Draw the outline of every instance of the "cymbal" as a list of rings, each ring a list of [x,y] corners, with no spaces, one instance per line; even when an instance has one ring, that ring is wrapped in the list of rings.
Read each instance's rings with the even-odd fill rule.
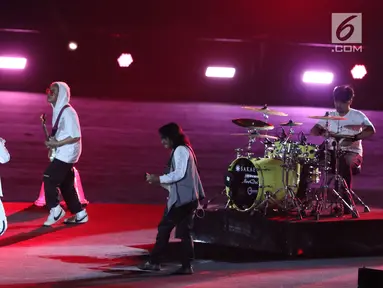
[[[250,110],[255,112],[259,112],[267,115],[284,116],[289,116],[286,113],[270,109],[269,109],[266,104],[264,107],[260,108],[245,106],[241,107],[244,109]]]
[[[330,137],[340,139],[353,139],[355,135],[349,135],[335,134],[331,134]]]
[[[297,122],[295,122],[291,120],[287,121],[289,122],[281,123],[280,126],[287,126],[291,127],[294,126],[298,126],[303,125],[303,123]]]
[[[233,119],[232,122],[237,125],[241,127],[248,128],[252,128],[256,130],[270,130],[274,129],[274,126],[272,124],[266,123],[266,122],[254,119],[238,118],[240,119]]]
[[[329,136],[330,138],[343,139],[353,139],[354,137],[354,135],[348,135],[338,134],[330,133]],[[313,135],[312,136],[322,137],[325,135]]]
[[[365,127],[365,125],[347,125],[343,126],[344,128],[352,130],[360,130],[360,129]]]
[[[247,136],[251,138],[270,139],[276,140],[279,139],[278,137],[269,135],[259,134],[240,133],[234,133],[230,135],[235,136]]]
[[[327,120],[346,120],[348,119],[343,117],[337,116],[309,116],[307,117],[312,119]]]

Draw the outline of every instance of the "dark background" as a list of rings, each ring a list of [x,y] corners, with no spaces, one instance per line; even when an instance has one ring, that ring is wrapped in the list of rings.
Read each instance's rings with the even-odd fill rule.
[[[302,85],[301,76],[306,69],[322,69],[332,71],[335,75],[334,84],[354,84],[357,94],[355,105],[364,109],[381,109],[380,90],[380,70],[382,66],[381,48],[382,22],[380,12],[383,7],[378,1],[331,1],[244,1],[210,0],[206,1],[67,1],[2,1],[0,5],[0,54],[19,54],[28,58],[27,70],[21,71],[0,71],[0,89],[7,90],[43,92],[49,83],[59,79],[71,83],[73,95],[95,98],[114,98],[147,101],[189,101],[230,102],[244,104],[323,106],[331,104],[331,91],[334,85]],[[363,12],[363,39],[364,51],[360,53],[332,53],[330,47],[318,46],[314,44],[331,44],[331,16],[332,12]],[[234,79],[209,79],[204,76],[207,65],[229,65],[238,69]],[[353,80],[349,70],[356,64],[365,64],[369,73],[361,80]],[[120,69],[116,59],[123,52],[131,53],[135,62],[128,68]],[[80,47],[75,51],[69,51],[67,47],[70,40],[76,41]],[[22,29],[20,33],[8,32],[12,29]],[[221,39],[231,39],[230,43]]]

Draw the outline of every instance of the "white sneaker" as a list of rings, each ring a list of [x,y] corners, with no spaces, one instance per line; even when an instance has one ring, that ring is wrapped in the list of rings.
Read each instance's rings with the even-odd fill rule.
[[[77,213],[71,217],[64,220],[64,223],[67,224],[82,224],[88,222],[88,215],[85,209]]]
[[[48,217],[44,224],[44,226],[50,226],[54,224],[58,221],[65,216],[65,212],[63,208],[59,205],[57,205],[57,206],[51,209]]]

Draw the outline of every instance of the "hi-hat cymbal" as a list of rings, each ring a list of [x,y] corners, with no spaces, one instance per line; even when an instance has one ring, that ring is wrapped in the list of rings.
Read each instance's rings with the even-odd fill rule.
[[[346,120],[348,119],[340,116],[309,116],[307,117],[312,119],[327,120]]]
[[[270,139],[277,140],[278,138],[279,137],[269,135],[259,134],[240,133],[233,133],[229,135],[236,136],[247,136],[251,138]]]
[[[255,112],[259,112],[267,115],[284,116],[289,116],[286,113],[270,109],[269,109],[266,104],[264,107],[260,108],[245,106],[241,107],[244,109],[250,110]]]
[[[281,123],[280,126],[288,126],[290,127],[303,125],[303,123],[297,122],[295,122],[291,120],[287,121],[289,122]]]
[[[270,130],[274,129],[274,126],[272,124],[266,123],[266,122],[254,119],[238,118],[240,119],[233,119],[232,122],[237,125],[241,127],[247,128],[251,128],[257,130]]]

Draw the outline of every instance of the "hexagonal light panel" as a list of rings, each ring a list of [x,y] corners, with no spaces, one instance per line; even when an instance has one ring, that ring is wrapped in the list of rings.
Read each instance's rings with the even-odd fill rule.
[[[366,67],[363,65],[358,65],[360,64],[356,65],[352,68],[351,73],[354,79],[362,79],[367,73]]]
[[[133,61],[133,59],[131,55],[132,54],[124,53],[122,54],[121,54],[117,61],[118,61],[120,67],[124,67],[125,68],[130,66]]]

